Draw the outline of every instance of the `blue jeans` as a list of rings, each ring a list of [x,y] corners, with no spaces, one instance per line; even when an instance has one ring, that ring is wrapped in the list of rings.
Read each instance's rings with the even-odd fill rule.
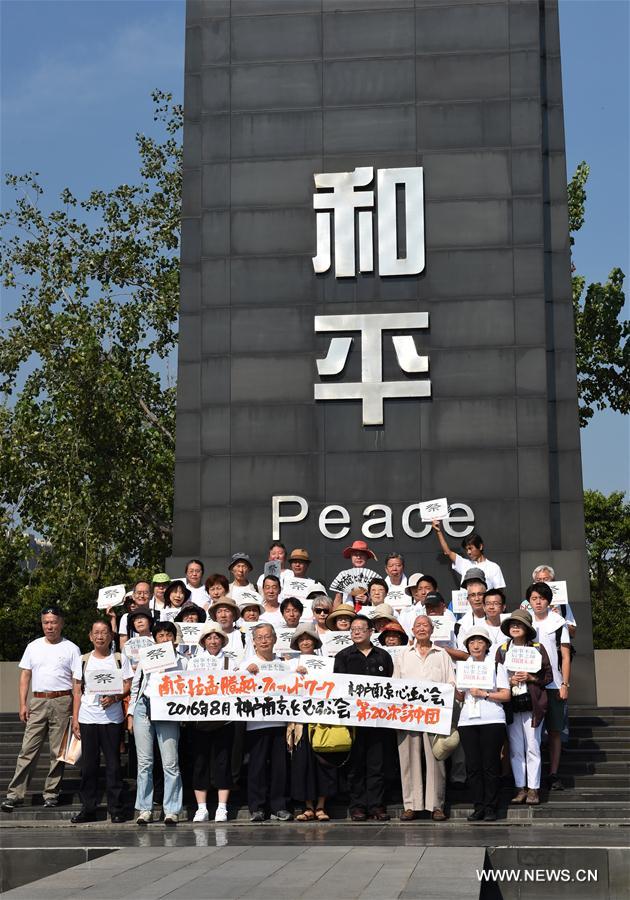
[[[164,793],[163,808],[165,814],[178,814],[181,810],[183,802],[182,780],[179,769],[178,754],[179,724],[172,722],[152,722],[149,717],[149,700],[143,696],[137,702],[133,718],[133,726],[137,755],[137,788],[135,808],[140,811],[151,811],[153,803],[153,739],[156,735],[164,773]]]

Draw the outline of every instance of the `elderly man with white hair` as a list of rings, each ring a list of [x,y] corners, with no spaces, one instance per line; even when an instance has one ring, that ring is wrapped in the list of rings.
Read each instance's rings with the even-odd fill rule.
[[[422,809],[431,812],[433,821],[443,821],[447,818],[444,809],[446,783],[444,762],[436,760],[432,752],[431,739],[427,732],[398,731],[397,736],[404,809],[401,815],[401,821],[413,821]],[[447,652],[431,643],[433,624],[427,615],[419,615],[412,626],[414,641],[397,654],[394,666],[394,678],[443,683],[455,685],[455,675],[452,662]],[[423,783],[421,755],[424,751],[426,766],[426,787]]]

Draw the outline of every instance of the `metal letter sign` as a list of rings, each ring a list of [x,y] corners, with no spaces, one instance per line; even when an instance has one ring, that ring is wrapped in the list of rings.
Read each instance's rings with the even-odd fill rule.
[[[356,276],[355,220],[358,216],[358,267],[360,272],[374,272],[374,226],[375,192],[367,189],[374,179],[374,167],[361,167],[351,172],[314,174],[315,187],[324,191],[315,193],[313,198],[317,228],[317,254],[313,259],[314,272],[323,273],[331,269],[333,245],[336,278]],[[382,425],[384,420],[383,402],[384,398],[427,397],[432,393],[429,379],[382,382],[382,332],[428,328],[429,313],[411,313],[322,316],[315,316],[315,332],[361,332],[362,381],[354,383],[321,383],[314,386],[315,400],[361,399],[364,425]],[[423,168],[382,169],[377,171],[378,269],[381,276],[418,275],[425,267]],[[398,363],[402,371],[408,374],[428,373],[429,357],[419,355],[412,335],[394,335],[392,339]],[[331,342],[327,356],[316,363],[320,377],[339,375],[345,366],[353,341],[353,337],[334,337]],[[399,184],[405,188],[405,235],[406,255],[399,258],[396,189]],[[331,233],[334,229],[334,242],[331,247]]]

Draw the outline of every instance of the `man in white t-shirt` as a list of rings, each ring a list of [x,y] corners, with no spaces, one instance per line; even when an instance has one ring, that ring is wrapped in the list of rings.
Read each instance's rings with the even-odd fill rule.
[[[65,765],[57,760],[58,752],[72,712],[73,673],[80,662],[80,650],[75,644],[62,637],[63,613],[58,606],[48,606],[41,612],[41,625],[44,636],[29,643],[20,661],[19,702],[19,718],[26,726],[14,776],[9,785],[6,799],[0,804],[3,811],[12,812],[15,806],[23,804],[26,791],[45,740],[48,735],[51,760],[43,791],[44,807],[56,807]],[[33,690],[29,701],[29,688]]]
[[[432,525],[444,554],[450,559],[453,570],[462,578],[471,566],[477,567],[483,571],[488,588],[506,588],[504,577],[499,565],[487,559],[484,553],[484,541],[478,533],[472,533],[462,540],[462,547],[466,553],[466,557],[457,554],[449,547],[442,530],[442,524],[440,520],[433,520]]]
[[[123,716],[122,699],[130,694],[133,672],[129,659],[111,651],[113,636],[109,622],[94,621],[89,636],[94,650],[81,658],[73,675],[80,692],[74,696],[73,731],[81,741],[81,781],[80,792],[82,809],[70,819],[73,824],[81,824],[95,820],[98,800],[98,774],[101,750],[105,759],[107,804],[112,823],[120,823],[125,821],[122,799],[123,787],[120,759],[120,747],[123,731]],[[104,684],[111,679],[120,680],[120,691],[114,694],[95,692],[92,678]]]

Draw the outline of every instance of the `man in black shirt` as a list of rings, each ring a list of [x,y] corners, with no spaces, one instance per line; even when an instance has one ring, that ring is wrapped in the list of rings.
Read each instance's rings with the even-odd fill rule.
[[[386,729],[375,727],[357,727],[348,765],[348,785],[350,796],[350,813],[353,821],[364,821],[367,817],[379,821],[385,821],[390,818],[384,807]],[[350,631],[353,645],[342,650],[335,657],[334,671],[341,674],[384,677],[391,677],[393,673],[393,661],[389,653],[371,643],[371,622],[359,615],[352,623]]]

